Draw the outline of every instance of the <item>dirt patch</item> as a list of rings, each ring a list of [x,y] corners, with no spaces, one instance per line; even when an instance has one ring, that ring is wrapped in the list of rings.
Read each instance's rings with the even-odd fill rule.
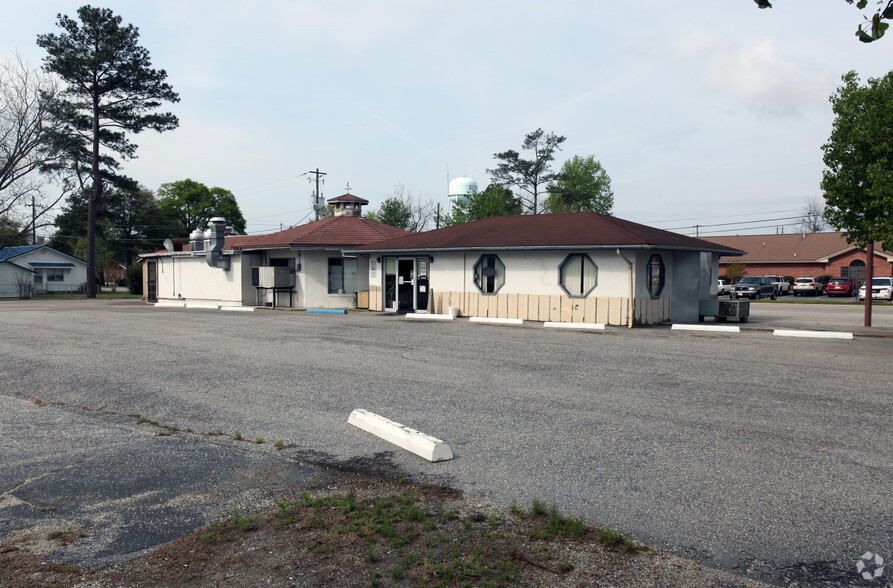
[[[144,558],[102,569],[83,569],[53,561],[45,545],[79,540],[77,534],[69,530],[52,536],[23,538],[0,547],[0,585],[12,588],[39,586],[79,586],[100,588],[118,586],[568,586],[758,586],[756,582],[702,566],[644,546],[612,530],[595,528],[562,516],[555,507],[537,501],[526,507],[469,503],[458,489],[371,478],[354,474],[338,474],[322,490],[285,493],[261,512],[234,512],[229,517],[165,545]]]

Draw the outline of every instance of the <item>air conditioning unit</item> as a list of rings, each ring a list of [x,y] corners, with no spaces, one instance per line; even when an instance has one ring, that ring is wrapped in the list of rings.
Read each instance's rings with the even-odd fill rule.
[[[272,266],[270,267],[257,267],[258,275],[257,286],[265,288],[288,288],[294,286],[294,277],[291,272],[290,268],[281,266]]]

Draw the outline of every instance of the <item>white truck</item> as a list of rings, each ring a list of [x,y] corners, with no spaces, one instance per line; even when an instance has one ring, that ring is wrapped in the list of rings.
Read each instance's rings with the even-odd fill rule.
[[[782,296],[790,293],[790,284],[783,276],[775,275],[769,275],[764,276],[774,283],[776,290],[776,296]]]

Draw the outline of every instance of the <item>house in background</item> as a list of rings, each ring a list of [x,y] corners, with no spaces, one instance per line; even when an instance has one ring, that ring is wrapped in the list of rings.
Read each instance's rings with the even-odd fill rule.
[[[24,289],[36,294],[83,292],[86,284],[86,265],[84,261],[57,250],[47,245],[11,246],[0,250],[0,297],[20,297]]]
[[[412,234],[356,247],[347,253],[369,255],[370,310],[446,314],[449,307],[456,307],[460,315],[545,321],[599,323],[614,325],[654,324],[666,321],[695,322],[699,319],[699,300],[715,296],[720,256],[742,256],[742,250],[591,212],[493,217],[417,234]]]
[[[865,250],[847,242],[845,234],[840,232],[782,234],[706,237],[701,239],[747,252],[741,257],[720,257],[720,274],[725,274],[726,265],[733,262],[744,262],[748,276],[776,275],[799,277],[815,277],[823,275],[852,278],[858,283],[865,282],[866,260]],[[893,276],[893,252],[884,251],[876,244],[874,252],[874,276]]]
[[[165,250],[140,256],[144,269],[144,291],[147,301],[163,305],[202,307],[230,307],[279,306],[342,309],[355,308],[355,291],[368,291],[368,259],[345,251],[355,246],[409,234],[404,230],[362,217],[362,208],[369,201],[350,194],[327,200],[335,209],[332,217],[266,235],[248,236],[226,235],[225,219],[211,219],[208,230],[193,232],[187,245],[171,238],[165,241]]]

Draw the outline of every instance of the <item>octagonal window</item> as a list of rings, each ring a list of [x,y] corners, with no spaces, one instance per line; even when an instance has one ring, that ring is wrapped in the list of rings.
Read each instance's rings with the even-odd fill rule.
[[[587,254],[569,254],[559,267],[559,285],[569,297],[586,297],[597,286],[597,266]]]
[[[484,294],[495,294],[505,283],[505,265],[497,255],[482,255],[474,266],[474,281],[477,288]]]

